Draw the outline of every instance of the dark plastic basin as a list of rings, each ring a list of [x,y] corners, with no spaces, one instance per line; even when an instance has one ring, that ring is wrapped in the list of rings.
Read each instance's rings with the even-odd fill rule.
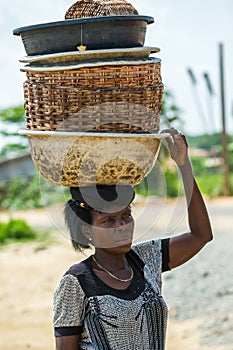
[[[119,48],[139,47],[144,45],[147,25],[154,22],[153,17],[136,15],[126,15],[124,16],[115,16],[95,17],[67,20],[33,25],[14,29],[12,34],[21,36],[27,55],[39,55],[62,52],[77,51],[77,46],[84,45],[87,50]]]

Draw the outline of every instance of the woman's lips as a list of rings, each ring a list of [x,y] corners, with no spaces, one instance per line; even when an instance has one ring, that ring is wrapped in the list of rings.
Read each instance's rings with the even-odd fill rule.
[[[132,241],[131,237],[129,237],[124,239],[118,240],[116,241],[116,245],[119,246],[127,245],[132,243]]]

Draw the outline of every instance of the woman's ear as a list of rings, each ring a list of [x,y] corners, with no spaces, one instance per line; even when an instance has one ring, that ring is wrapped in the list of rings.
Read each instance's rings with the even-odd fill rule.
[[[88,224],[84,224],[80,226],[81,231],[83,235],[87,240],[91,242],[92,241],[92,237],[90,228]]]

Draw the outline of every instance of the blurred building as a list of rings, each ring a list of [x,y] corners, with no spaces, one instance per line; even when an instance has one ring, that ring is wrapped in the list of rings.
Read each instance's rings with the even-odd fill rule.
[[[12,178],[23,177],[29,178],[33,176],[36,172],[36,169],[33,162],[32,163],[31,155],[29,151],[25,151],[21,153],[21,154],[14,157],[6,158],[0,158],[0,182],[5,182],[11,180]]]

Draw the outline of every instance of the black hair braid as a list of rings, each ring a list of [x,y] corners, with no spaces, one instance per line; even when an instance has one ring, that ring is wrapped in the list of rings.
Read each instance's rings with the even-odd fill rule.
[[[66,204],[64,209],[64,213],[65,223],[70,233],[73,248],[78,251],[82,251],[84,249],[90,248],[90,243],[87,238],[83,235],[82,231],[81,226],[85,224],[85,223],[91,225],[92,223],[92,211],[88,209],[80,207],[80,206],[76,204],[74,200],[69,200]]]

